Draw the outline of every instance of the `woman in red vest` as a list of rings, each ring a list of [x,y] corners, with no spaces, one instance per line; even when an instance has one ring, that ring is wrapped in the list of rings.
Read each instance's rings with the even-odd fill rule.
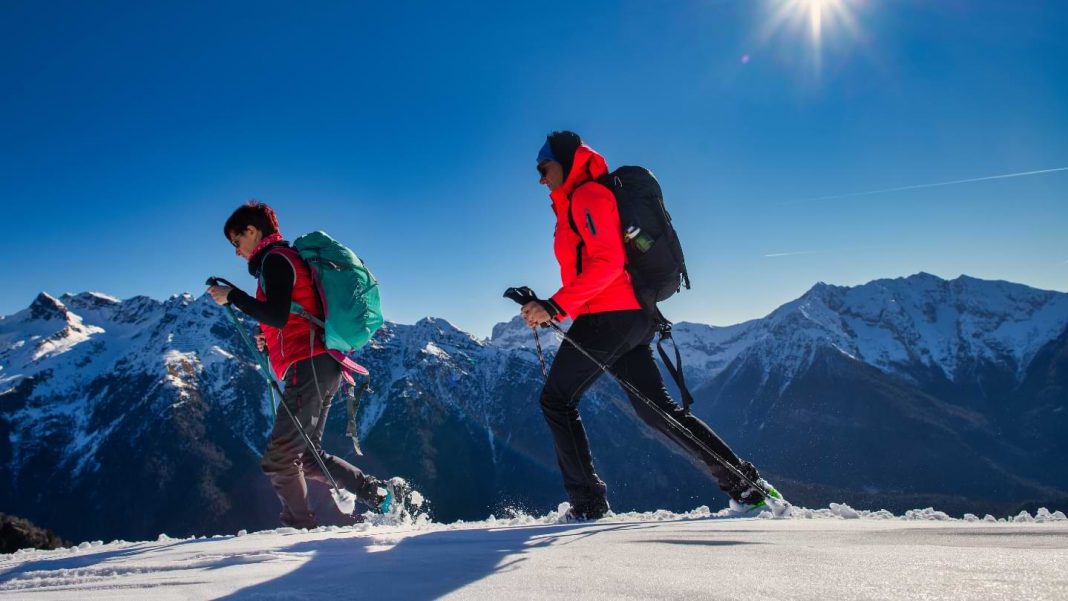
[[[370,507],[380,509],[387,496],[392,499],[392,484],[367,475],[341,458],[325,453],[320,446],[332,399],[340,389],[343,378],[341,366],[324,348],[321,329],[302,317],[290,313],[293,301],[319,320],[323,320],[323,312],[307,265],[282,237],[274,210],[262,203],[250,202],[234,211],[224,226],[224,234],[234,247],[237,255],[247,260],[249,273],[259,281],[254,299],[239,289],[214,285],[207,290],[218,304],[229,303],[259,322],[262,334],[256,337],[262,351],[265,345],[274,375],[285,382],[282,402],[286,404],[315,446],[309,450],[294,420],[283,410],[276,413],[274,425],[261,461],[261,467],[268,476],[282,504],[281,521],[284,525],[299,528],[312,528],[317,524],[308,504],[306,478],[325,483],[331,482],[308,452],[317,453],[335,481]]]

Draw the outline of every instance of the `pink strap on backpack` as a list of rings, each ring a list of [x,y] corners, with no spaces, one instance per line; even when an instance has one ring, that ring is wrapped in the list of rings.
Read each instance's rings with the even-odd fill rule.
[[[352,360],[351,358],[339,351],[331,349],[326,352],[332,357],[341,365],[343,378],[347,383],[355,385],[355,381],[352,374],[356,374],[365,377],[369,377],[369,372],[366,368]]]

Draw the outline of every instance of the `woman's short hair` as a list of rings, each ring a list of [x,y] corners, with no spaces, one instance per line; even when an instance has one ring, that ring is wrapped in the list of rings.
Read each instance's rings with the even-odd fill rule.
[[[265,236],[279,232],[279,226],[275,212],[269,205],[251,199],[233,212],[224,225],[224,236],[229,240],[232,235],[239,234],[245,231],[248,226],[256,227]]]

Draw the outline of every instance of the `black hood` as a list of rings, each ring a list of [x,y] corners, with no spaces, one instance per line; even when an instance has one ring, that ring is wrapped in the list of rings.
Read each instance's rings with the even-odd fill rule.
[[[573,164],[575,152],[583,142],[579,135],[570,131],[555,131],[547,137],[550,147],[555,158],[563,167],[563,177],[566,182]]]

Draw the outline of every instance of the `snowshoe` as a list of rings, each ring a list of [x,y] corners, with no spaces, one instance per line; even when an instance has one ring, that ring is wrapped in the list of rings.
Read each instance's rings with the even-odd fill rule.
[[[407,506],[410,502],[409,496],[412,491],[410,485],[402,478],[398,477],[394,477],[383,483],[379,489],[380,493],[380,500],[376,508],[377,512],[382,515],[398,517],[408,512]]]
[[[763,478],[758,478],[755,483],[759,488],[750,487],[738,495],[737,499],[731,498],[729,504],[731,514],[735,517],[756,517],[766,510],[776,516],[780,516],[788,505],[781,493]]]

